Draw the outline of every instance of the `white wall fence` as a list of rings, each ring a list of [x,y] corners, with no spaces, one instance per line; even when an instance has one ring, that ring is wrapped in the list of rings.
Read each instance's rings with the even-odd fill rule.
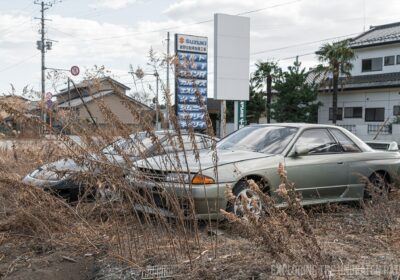
[[[383,123],[379,123],[375,124],[362,124],[358,125],[352,124],[341,124],[337,126],[345,128],[356,135],[363,140],[372,140],[378,134],[376,140],[386,140],[395,141],[400,143],[400,124],[395,124],[383,125]]]
[[[368,140],[372,140],[378,134],[376,140],[382,140],[395,141],[400,144],[400,124],[395,124],[383,125],[383,123],[378,123],[374,124],[338,124],[338,126],[342,127],[348,130],[360,138],[365,141]],[[234,123],[226,123],[226,129],[227,135],[234,131]],[[378,133],[379,130],[379,135]]]

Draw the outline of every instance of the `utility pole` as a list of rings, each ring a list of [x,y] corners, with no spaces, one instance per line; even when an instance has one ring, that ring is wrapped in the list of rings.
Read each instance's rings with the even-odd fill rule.
[[[170,86],[169,79],[170,61],[170,34],[171,33],[167,32],[167,64],[166,79],[167,79],[166,83],[167,87],[166,92],[167,92],[166,97],[168,98],[168,102],[166,102],[166,104],[170,104]],[[168,130],[169,128],[169,108],[166,108],[167,128]]]
[[[47,50],[51,50],[52,44],[53,41],[45,38],[45,20],[50,20],[45,18],[44,12],[48,9],[54,4],[55,4],[56,0],[47,2],[36,0],[33,3],[40,6],[41,17],[36,19],[40,20],[41,26],[39,33],[41,37],[40,41],[37,41],[37,48],[41,53],[41,99],[42,103],[41,114],[43,122],[46,123],[46,111],[44,108],[46,90],[45,89],[45,69],[46,71],[45,62],[45,54]]]

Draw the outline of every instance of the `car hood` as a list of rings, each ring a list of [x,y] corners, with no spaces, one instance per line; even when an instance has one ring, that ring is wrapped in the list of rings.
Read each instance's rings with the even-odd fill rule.
[[[88,157],[87,164],[80,164],[72,159],[67,158],[56,161],[42,166],[38,168],[39,171],[43,170],[63,172],[75,172],[84,171],[88,170],[87,166],[94,161],[101,162],[105,162],[103,157],[102,158],[97,155],[93,154]],[[115,155],[105,154],[108,163],[119,165],[123,165],[124,161],[123,157],[119,155]]]
[[[186,155],[187,160],[185,162],[185,157],[184,153],[177,154],[181,166],[184,171],[188,165],[191,172],[198,172],[200,168],[204,170],[215,166],[214,159],[214,151],[210,150],[203,150],[199,152],[199,157],[198,161],[192,152],[187,152]],[[216,154],[218,158],[218,166],[220,166],[237,162],[260,158],[274,156],[271,154],[267,154],[243,150],[227,150],[217,149]],[[158,170],[171,171],[175,171],[179,170],[177,156],[172,154],[149,158],[136,162],[136,166],[139,168],[148,168]]]

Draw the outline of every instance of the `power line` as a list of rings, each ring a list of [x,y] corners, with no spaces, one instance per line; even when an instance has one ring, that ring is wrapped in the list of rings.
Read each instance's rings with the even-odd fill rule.
[[[33,55],[25,58],[17,62],[2,69],[0,69],[0,72],[3,72],[8,70],[25,62],[39,55],[38,53],[37,53]]]
[[[279,61],[292,59],[298,57],[306,56],[315,54],[315,52],[311,52],[307,53],[301,54],[295,56],[287,57],[279,59],[278,59]]]
[[[59,29],[54,27],[55,26],[50,26],[47,28],[52,29],[58,32],[71,37],[77,37],[69,33],[63,31]]]
[[[298,44],[290,45],[282,47],[271,49],[255,52],[254,52],[249,55],[255,55],[271,52],[282,50],[294,47],[302,46],[307,45],[318,43],[325,41],[328,41],[345,37],[348,37],[360,34],[358,33],[353,33],[351,34],[350,34],[334,37],[327,38],[315,41],[311,41]]]
[[[87,41],[97,41],[113,39],[121,38],[134,35],[141,35],[145,34],[163,32],[181,28],[196,25],[208,23],[214,21],[214,19],[206,19],[208,20],[204,20],[196,22],[172,27],[168,27],[159,29],[151,30],[143,32],[136,32],[128,33],[121,35],[111,36],[105,37],[91,38],[93,39],[80,40],[79,39],[79,43],[84,42]],[[275,8],[279,7],[293,4],[301,1],[303,0],[294,0],[296,1],[292,1],[274,5],[254,10],[247,11],[235,14],[236,15],[242,15],[254,13],[269,9]],[[74,39],[70,41],[65,41],[65,43],[77,43]]]
[[[16,32],[16,31],[12,29],[20,27],[23,25],[24,25],[32,20],[32,19],[30,16],[30,18],[17,23],[1,30],[0,29],[0,33],[4,33],[1,35],[8,35],[12,33]],[[32,17],[34,9],[33,8],[28,14]]]
[[[267,9],[274,8],[287,5],[293,4],[299,2],[303,1],[301,0],[294,0],[296,1],[286,2],[281,4],[277,4],[273,6],[266,7],[258,9],[252,10],[245,12],[236,14],[237,16],[253,13],[259,12]]]

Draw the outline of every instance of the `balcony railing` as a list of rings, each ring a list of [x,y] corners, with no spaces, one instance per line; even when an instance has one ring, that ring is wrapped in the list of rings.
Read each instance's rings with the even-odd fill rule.
[[[392,134],[392,127],[391,125],[375,124],[368,124],[368,134],[375,134],[379,132],[379,133],[383,135],[383,134],[387,135],[388,134]]]
[[[358,133],[357,132],[357,126],[352,124],[341,124],[337,125],[339,126],[346,129],[354,134]]]

